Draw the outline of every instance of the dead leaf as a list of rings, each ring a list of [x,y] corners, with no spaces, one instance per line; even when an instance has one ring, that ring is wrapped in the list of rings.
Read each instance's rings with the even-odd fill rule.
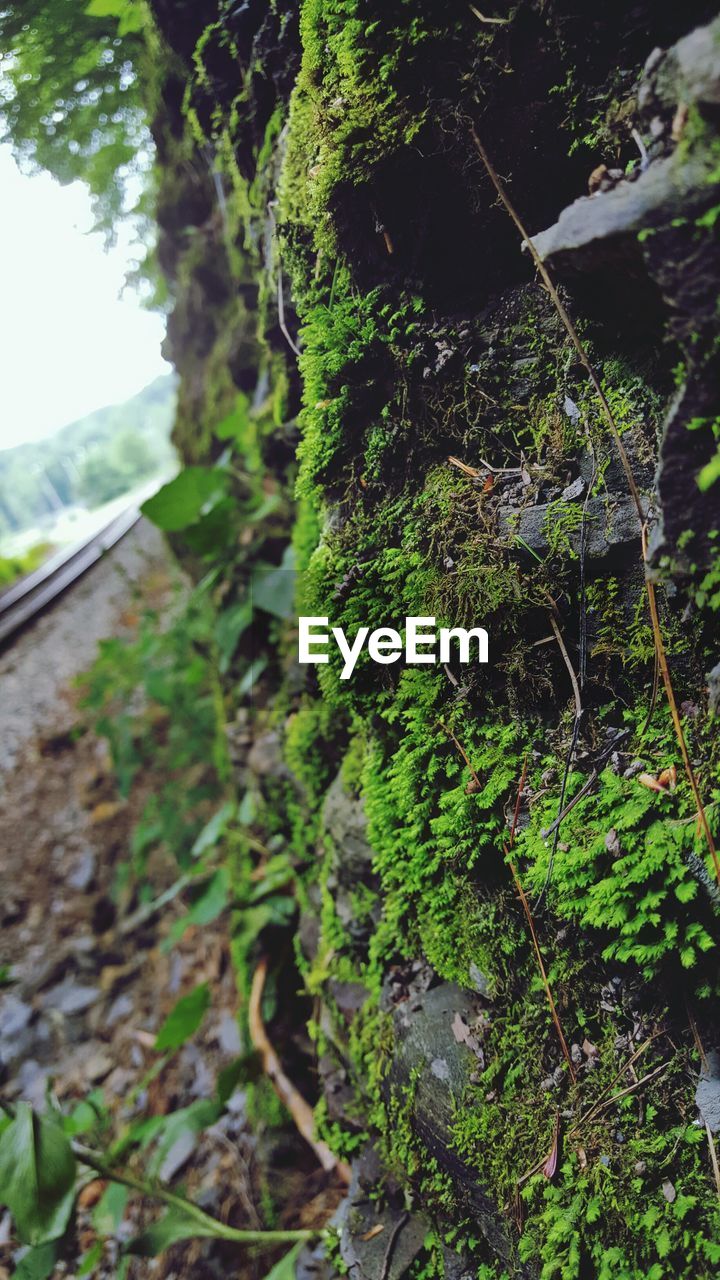
[[[95,1179],[83,1187],[78,1196],[77,1202],[79,1207],[83,1209],[89,1209],[95,1206],[101,1198],[106,1188],[107,1184],[103,1179]]]
[[[677,769],[675,765],[671,765],[660,773],[658,777],[658,782],[663,788],[667,788],[671,791],[675,790],[677,782]]]
[[[466,464],[454,456],[449,455],[447,459],[449,463],[457,468],[467,475],[473,478],[480,478],[482,473],[476,469]]]
[[[612,827],[605,837],[605,849],[614,857],[618,857],[621,852],[621,848],[617,830]]]
[[[129,1030],[130,1037],[143,1047],[149,1049],[155,1049],[156,1035],[143,1029]]]
[[[658,793],[663,793],[665,789],[653,776],[647,773],[642,773],[637,776],[637,782],[642,785],[651,790]]]
[[[677,108],[673,119],[671,133],[672,141],[677,143],[681,139],[689,114],[689,109],[686,103],[680,102]]]
[[[494,477],[490,473],[486,478],[483,484],[482,489],[482,493],[488,493],[492,491],[494,486]]]
[[[675,1201],[677,1193],[673,1184],[669,1179],[665,1179],[662,1184],[662,1191],[665,1198],[668,1203],[672,1203]]]
[[[471,795],[476,794],[482,790],[482,785],[477,778],[472,778],[467,784],[465,790],[465,795]]]
[[[104,801],[96,805],[90,813],[89,820],[91,824],[100,824],[114,819],[124,808],[124,802],[118,801]]]
[[[460,1013],[456,1013],[451,1028],[456,1041],[460,1044],[465,1044],[477,1057],[484,1065],[484,1055],[482,1047],[478,1038],[471,1027]]]
[[[577,1149],[578,1165],[580,1171],[584,1171],[588,1165],[588,1161],[586,1151],[582,1146]]]
[[[558,1162],[560,1131],[560,1120],[559,1115],[556,1118],[555,1129],[552,1146],[550,1152],[546,1161],[542,1168],[542,1173],[546,1179],[551,1180],[555,1175],[557,1170]]]
[[[366,1232],[359,1238],[364,1242],[369,1241],[381,1234],[385,1230],[384,1224],[377,1224]]]

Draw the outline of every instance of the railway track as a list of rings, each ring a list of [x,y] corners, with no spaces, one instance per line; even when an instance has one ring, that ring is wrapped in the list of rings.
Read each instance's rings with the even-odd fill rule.
[[[129,532],[141,518],[139,506],[135,504],[127,508],[84,542],[64,550],[51,557],[34,572],[24,577],[0,594],[0,649],[7,647],[17,635],[77,581]]]

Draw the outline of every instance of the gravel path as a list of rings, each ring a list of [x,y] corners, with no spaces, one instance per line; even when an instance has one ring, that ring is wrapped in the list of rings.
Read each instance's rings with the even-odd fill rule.
[[[67,685],[93,662],[99,639],[124,632],[127,619],[136,611],[141,581],[144,590],[160,577],[166,581],[171,570],[171,557],[158,530],[142,519],[124,539],[34,623],[0,656],[0,774],[13,769],[24,746],[40,733],[48,733],[68,706]]]

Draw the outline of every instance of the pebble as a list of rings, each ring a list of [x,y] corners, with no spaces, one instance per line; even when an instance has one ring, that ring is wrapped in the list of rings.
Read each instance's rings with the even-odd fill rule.
[[[67,978],[47,992],[43,1001],[45,1009],[54,1009],[67,1017],[83,1013],[97,1001],[101,994],[98,988],[75,983],[72,979]]]
[[[67,877],[67,883],[68,887],[80,893],[86,893],[91,886],[96,876],[96,856],[91,848],[83,852],[75,863],[70,873]]]
[[[188,1161],[194,1152],[197,1142],[197,1134],[185,1129],[171,1146],[160,1167],[160,1179],[165,1182],[171,1182]]]

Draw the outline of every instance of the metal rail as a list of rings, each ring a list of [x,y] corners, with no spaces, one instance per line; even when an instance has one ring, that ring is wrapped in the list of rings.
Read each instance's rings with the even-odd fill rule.
[[[0,648],[7,646],[22,630],[82,576],[132,529],[142,516],[138,505],[133,505],[122,512],[83,543],[65,550],[51,557],[35,571],[19,580],[0,595]]]

